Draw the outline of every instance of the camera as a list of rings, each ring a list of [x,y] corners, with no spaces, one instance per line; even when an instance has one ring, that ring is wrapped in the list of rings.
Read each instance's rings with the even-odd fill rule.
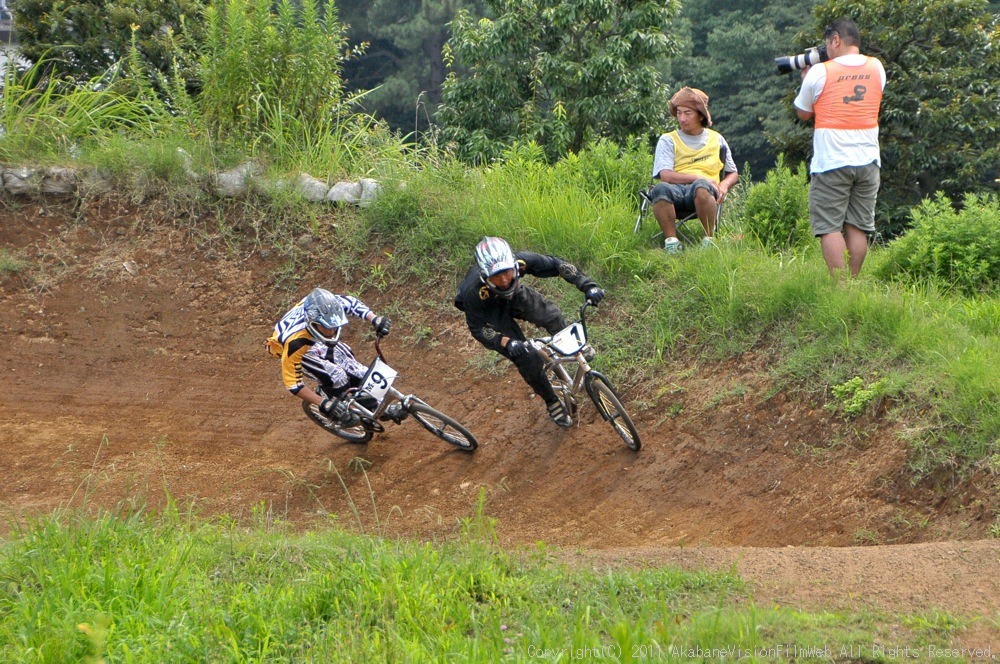
[[[777,66],[778,73],[783,74],[788,73],[794,70],[800,70],[806,67],[825,62],[829,59],[825,44],[818,47],[808,49],[803,53],[792,56],[781,56],[774,59]]]

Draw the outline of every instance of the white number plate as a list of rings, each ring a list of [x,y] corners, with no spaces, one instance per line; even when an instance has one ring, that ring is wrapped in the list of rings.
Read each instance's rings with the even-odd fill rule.
[[[586,344],[586,339],[583,327],[581,323],[577,322],[565,328],[554,335],[551,344],[558,352],[564,355],[574,355],[581,351]]]
[[[397,375],[397,371],[376,357],[370,367],[362,385],[362,389],[370,394],[381,402],[388,391]]]

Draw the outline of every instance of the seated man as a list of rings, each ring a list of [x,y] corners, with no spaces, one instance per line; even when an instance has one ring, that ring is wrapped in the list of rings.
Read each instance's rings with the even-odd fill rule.
[[[664,251],[676,254],[681,248],[676,227],[679,208],[685,215],[696,212],[704,228],[703,246],[712,245],[718,206],[724,200],[728,191],[738,180],[738,173],[728,145],[722,135],[707,128],[713,124],[708,109],[708,96],[700,90],[684,86],[669,101],[669,111],[677,120],[680,129],[660,136],[654,158],[653,177],[660,180],[651,191],[654,215],[664,235]]]

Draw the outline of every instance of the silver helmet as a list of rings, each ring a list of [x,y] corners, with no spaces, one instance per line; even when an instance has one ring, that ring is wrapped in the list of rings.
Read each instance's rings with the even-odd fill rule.
[[[516,292],[519,282],[519,271],[511,247],[504,239],[497,237],[484,237],[477,246],[475,250],[476,260],[481,280],[486,284],[490,291],[501,297],[509,298]],[[506,289],[500,289],[490,282],[489,278],[501,272],[514,269],[514,278]]]
[[[338,341],[341,331],[341,327],[348,323],[342,299],[324,289],[314,288],[306,297],[303,302],[308,331],[314,339],[331,346]],[[335,329],[335,334],[331,337],[320,332],[317,326]]]

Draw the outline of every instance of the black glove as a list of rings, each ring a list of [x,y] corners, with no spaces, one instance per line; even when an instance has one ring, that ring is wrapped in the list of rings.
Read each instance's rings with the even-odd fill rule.
[[[343,421],[349,414],[348,406],[344,401],[335,397],[323,399],[319,407],[320,412],[327,417],[339,421]]]
[[[506,350],[511,358],[516,358],[527,354],[530,350],[530,346],[525,342],[514,339],[510,339],[506,345]]]
[[[391,327],[391,322],[386,316],[376,316],[370,321],[373,327],[376,335],[379,337],[383,337],[389,334]]]
[[[595,285],[587,289],[585,293],[586,298],[596,306],[602,301],[605,296],[604,290]]]

